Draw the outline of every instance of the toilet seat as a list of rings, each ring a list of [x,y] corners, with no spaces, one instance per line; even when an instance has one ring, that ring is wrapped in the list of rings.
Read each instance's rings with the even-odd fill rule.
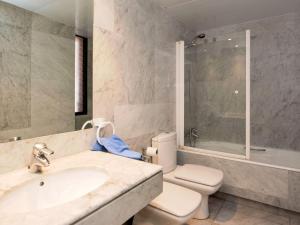
[[[218,191],[222,185],[223,177],[223,172],[210,168],[202,166],[196,165],[188,164],[183,166],[178,166],[172,171],[163,175],[164,181],[170,182],[190,189],[198,192],[202,194],[202,199],[200,207],[198,211],[194,216],[194,218],[199,219],[204,219],[208,218],[209,214],[208,201],[208,197]],[[216,186],[209,186],[214,185]]]
[[[150,206],[156,208],[165,212],[173,215],[177,217],[186,217],[198,208],[201,202],[202,197],[199,193],[183,187],[171,183],[165,182],[163,182],[163,192],[156,198],[150,203]]]
[[[137,214],[134,219],[134,225],[181,225],[189,220],[196,214],[200,207],[202,199],[202,195],[199,193],[183,187],[167,182],[163,182],[163,192],[157,197],[146,207]]]
[[[187,164],[184,165],[176,168],[174,174],[175,178],[176,178],[196,183],[213,187],[220,185],[223,179],[223,172],[219,170],[199,165]]]
[[[195,182],[183,179],[177,178],[175,175],[176,171],[180,169],[183,166],[177,166],[176,169],[170,172],[163,175],[163,177],[164,181],[168,182],[185,187],[192,190],[199,192],[202,194],[210,195],[216,192],[222,185],[222,179],[221,181],[218,185],[214,186],[210,186],[199,182]],[[204,180],[203,183],[206,183]]]

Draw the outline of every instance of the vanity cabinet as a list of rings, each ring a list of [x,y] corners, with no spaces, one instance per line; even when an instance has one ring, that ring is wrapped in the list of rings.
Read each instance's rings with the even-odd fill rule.
[[[162,192],[162,188],[163,183],[162,179],[162,172],[159,172],[138,185],[117,197],[100,208],[92,213],[83,218],[75,223],[77,225],[122,225],[132,217],[138,212],[146,206],[156,197]]]

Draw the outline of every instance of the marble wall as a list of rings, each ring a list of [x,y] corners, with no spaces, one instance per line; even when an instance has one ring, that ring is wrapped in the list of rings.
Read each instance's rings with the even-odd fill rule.
[[[203,165],[222,170],[224,173],[224,182],[220,191],[226,193],[271,205],[282,208],[300,212],[300,199],[299,195],[300,187],[300,171],[293,171],[256,164],[241,160],[228,159],[210,156],[207,156],[185,151],[178,151],[178,164],[185,164],[189,163]]]
[[[223,38],[223,36],[245,31],[247,29],[251,29],[251,145],[294,150],[300,151],[300,100],[300,81],[299,77],[300,67],[300,13],[291,13],[280,16],[272,17],[244,23],[232,25],[210,30],[204,32],[209,37]],[[229,126],[227,130],[232,130]]]
[[[117,134],[128,141],[132,148],[138,150],[149,145],[152,137],[160,132],[174,130],[175,126],[175,91],[176,69],[176,41],[182,40],[189,37],[189,33],[184,26],[171,17],[159,6],[151,0],[133,0],[129,1],[113,0],[95,0],[94,32],[94,72],[93,89],[94,107],[93,111],[94,117],[104,117],[114,122]]]
[[[0,139],[8,139],[15,136],[20,136],[23,138],[27,138],[75,130],[74,101],[74,59],[75,55],[74,36],[74,28],[51,20],[47,18],[15,6],[0,1],[0,7],[1,14],[0,21],[1,26],[0,45],[0,69],[1,73],[0,92]]]
[[[67,26],[63,24],[55,22],[36,14],[32,14],[32,21],[31,50],[31,118],[32,122],[31,126],[30,137],[46,135],[71,131],[75,130],[75,115],[74,111],[75,85],[75,66],[74,62],[75,56],[74,32],[74,27]]]
[[[162,131],[167,131],[175,129],[175,117],[176,41],[189,37],[189,32],[179,23],[174,19],[168,16],[164,10],[151,1],[142,0],[130,1],[119,1],[95,0],[95,10],[93,66],[93,91],[94,117],[105,117],[115,122],[117,131],[135,150],[140,150],[149,145],[152,137]],[[46,142],[56,153],[53,157],[60,157],[89,149],[91,144],[94,140],[94,129],[58,134],[8,143],[0,144],[0,173],[6,172],[26,166],[30,158],[33,144],[37,142]],[[42,24],[42,17],[35,26],[35,38],[42,37],[43,32],[49,31],[51,35],[46,40],[59,42],[57,48],[63,49],[68,47],[68,29],[64,27],[53,27],[47,23]],[[38,74],[39,68],[36,64],[36,83],[40,82]],[[69,77],[65,73],[66,81],[62,83],[68,88]],[[50,108],[45,104],[40,110],[44,112]],[[49,59],[51,65],[56,64],[56,59]],[[50,83],[55,84],[57,78],[55,75]],[[57,70],[63,72],[62,68],[57,64]],[[58,58],[65,63],[67,63],[62,57]],[[64,93],[58,85],[57,90]],[[51,43],[44,43],[50,48]],[[41,38],[37,44],[44,42]],[[51,52],[57,49],[46,49]],[[43,56],[40,63],[45,62]],[[59,100],[57,104],[65,104]],[[37,50],[36,57],[40,54]]]
[[[30,91],[31,85],[30,80],[31,70],[30,72],[31,58],[31,14],[27,11],[2,2],[0,2],[0,26],[1,30],[0,41],[0,131],[6,130],[30,127],[31,123],[31,101]]]

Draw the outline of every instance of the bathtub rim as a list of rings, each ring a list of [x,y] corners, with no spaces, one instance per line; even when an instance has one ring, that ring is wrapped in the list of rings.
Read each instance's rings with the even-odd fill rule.
[[[208,156],[218,158],[246,163],[255,165],[273,168],[291,171],[298,172],[300,172],[300,169],[290,167],[274,165],[273,164],[265,163],[254,161],[250,159],[246,159],[246,156],[241,155],[237,155],[228,153],[218,152],[210,150],[203,149],[190,147],[186,146],[179,146],[177,150],[177,151],[182,152],[195,154],[200,155]]]

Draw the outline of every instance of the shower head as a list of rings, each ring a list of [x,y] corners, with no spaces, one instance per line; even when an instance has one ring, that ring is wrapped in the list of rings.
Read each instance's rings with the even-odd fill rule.
[[[202,39],[206,37],[206,34],[204,33],[202,33],[198,35],[197,34],[196,38]]]
[[[203,39],[207,36],[206,35],[205,33],[202,33],[198,35],[192,40],[192,43],[197,43],[198,38],[199,39]]]
[[[199,43],[197,42],[199,39],[203,39],[207,36],[206,35],[205,33],[201,33],[196,36],[194,38],[191,42],[191,43],[186,46],[186,48],[189,48],[197,45]]]

